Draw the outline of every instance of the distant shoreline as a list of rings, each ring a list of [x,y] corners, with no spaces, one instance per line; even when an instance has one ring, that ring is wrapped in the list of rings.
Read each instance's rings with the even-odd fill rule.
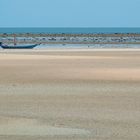
[[[50,36],[57,37],[140,37],[140,33],[108,33],[110,34],[104,33],[95,33],[89,34],[91,33],[87,34],[89,33],[83,33],[79,34],[75,33],[76,34],[70,33],[72,34],[68,33],[0,33],[0,37],[13,37],[15,35],[18,37],[52,37]]]

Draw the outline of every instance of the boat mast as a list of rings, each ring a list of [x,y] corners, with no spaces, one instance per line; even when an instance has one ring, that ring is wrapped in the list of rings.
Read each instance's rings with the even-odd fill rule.
[[[14,33],[14,45],[16,45],[16,35]]]

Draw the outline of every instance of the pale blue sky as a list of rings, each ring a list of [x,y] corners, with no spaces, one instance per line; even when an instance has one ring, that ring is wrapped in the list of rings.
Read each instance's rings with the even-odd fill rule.
[[[0,27],[140,27],[140,0],[0,0]]]

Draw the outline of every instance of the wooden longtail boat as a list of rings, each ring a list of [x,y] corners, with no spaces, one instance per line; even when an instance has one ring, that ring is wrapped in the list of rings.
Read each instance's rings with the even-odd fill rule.
[[[17,45],[16,42],[16,38],[14,34],[14,45],[3,45],[1,41],[0,44],[0,46],[4,49],[32,49],[38,45],[41,45],[39,44],[25,45]]]

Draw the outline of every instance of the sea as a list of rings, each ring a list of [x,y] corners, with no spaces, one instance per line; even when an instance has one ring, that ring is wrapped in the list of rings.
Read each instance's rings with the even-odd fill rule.
[[[114,33],[112,34],[119,33],[140,33],[140,28],[87,28],[89,27],[85,28],[42,28],[38,27],[34,28],[33,27],[29,27],[27,28],[0,28],[0,32],[1,34],[5,33],[9,34],[14,33],[31,33],[36,34],[40,33],[57,34],[98,34],[96,33],[101,34],[107,34]]]

